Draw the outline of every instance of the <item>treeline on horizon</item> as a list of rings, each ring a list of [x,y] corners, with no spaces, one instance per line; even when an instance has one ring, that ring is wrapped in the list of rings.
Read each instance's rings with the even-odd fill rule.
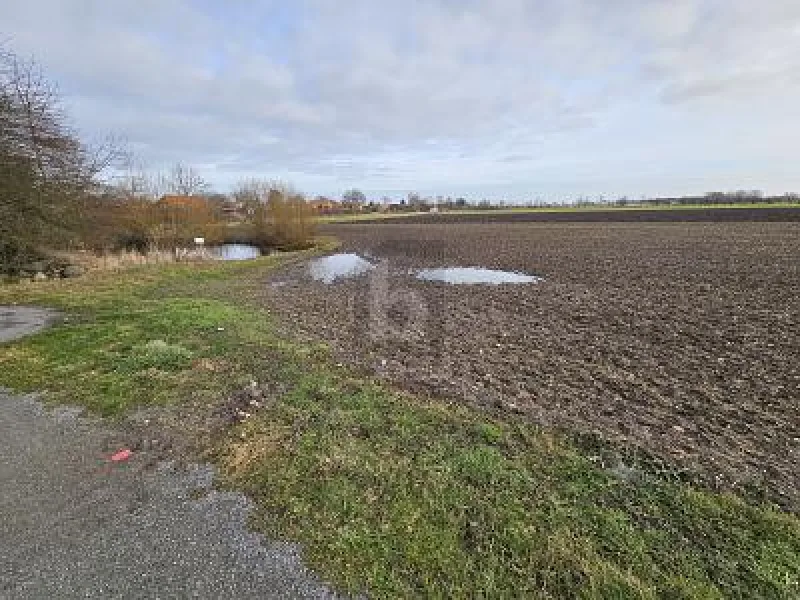
[[[623,197],[609,200],[602,198],[594,200],[588,199],[581,199],[568,204],[576,206],[642,206],[723,205],[785,204],[800,204],[800,194],[794,193],[787,193],[780,195],[767,195],[759,190],[739,190],[728,192],[711,192],[701,195],[671,196],[634,199]],[[553,206],[553,203],[534,202],[534,206]]]
[[[405,207],[409,209],[431,208],[435,206],[441,209],[457,210],[461,209],[468,210],[478,209],[560,207],[566,206],[583,207],[627,207],[644,206],[719,205],[784,204],[791,205],[800,203],[800,193],[787,193],[779,195],[767,195],[759,190],[738,190],[727,192],[711,192],[701,195],[672,196],[631,198],[626,196],[611,198],[600,196],[596,198],[580,197],[576,199],[552,200],[534,199],[510,202],[485,199],[471,201],[461,197],[456,198],[440,196],[434,197],[423,197],[418,194],[410,193],[407,198],[393,202],[384,196],[381,203],[396,207]],[[379,203],[372,202],[367,205],[375,206]]]

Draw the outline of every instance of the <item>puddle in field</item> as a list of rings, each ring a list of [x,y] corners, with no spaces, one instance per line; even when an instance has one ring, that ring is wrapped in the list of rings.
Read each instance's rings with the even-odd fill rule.
[[[437,268],[420,270],[417,274],[417,279],[454,284],[514,284],[539,283],[543,278],[525,274],[513,272],[474,267],[452,267],[450,268]]]
[[[261,256],[261,252],[258,247],[247,244],[222,244],[224,245],[209,247],[208,249],[214,259],[228,261],[248,260],[257,258]]]
[[[374,265],[357,254],[351,253],[341,253],[312,260],[309,265],[309,271],[312,279],[328,284],[333,283],[336,279],[355,277],[366,273],[374,268]]]

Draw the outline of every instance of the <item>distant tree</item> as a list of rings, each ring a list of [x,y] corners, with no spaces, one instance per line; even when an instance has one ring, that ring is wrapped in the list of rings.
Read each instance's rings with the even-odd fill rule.
[[[407,204],[412,208],[417,209],[422,206],[424,202],[420,194],[416,192],[410,192],[408,195],[408,200]]]
[[[313,236],[314,230],[313,214],[311,204],[289,184],[275,180],[249,179],[238,183],[233,193],[233,198],[247,208],[248,221],[254,232],[254,242],[263,247],[299,248],[307,246]]]
[[[239,181],[234,188],[232,195],[235,201],[243,205],[254,206],[260,202],[263,190],[263,182],[252,179]]]
[[[232,195],[234,201],[242,207],[247,215],[252,216],[259,207],[268,203],[270,193],[277,191],[289,196],[298,194],[291,185],[278,180],[262,179],[252,178],[239,181],[235,186]]]
[[[342,203],[347,209],[354,210],[359,210],[367,201],[366,195],[361,191],[357,189],[350,189],[343,194],[342,199]]]
[[[170,193],[180,195],[191,196],[205,192],[209,189],[209,185],[203,178],[196,169],[178,161],[171,169],[167,177],[167,182],[166,186]]]
[[[228,195],[221,193],[216,192],[206,193],[207,200],[213,204],[224,205],[229,199]]]

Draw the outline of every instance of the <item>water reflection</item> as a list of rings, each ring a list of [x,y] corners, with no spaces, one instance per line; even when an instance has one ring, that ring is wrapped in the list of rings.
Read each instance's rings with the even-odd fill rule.
[[[309,265],[309,271],[312,279],[328,284],[334,283],[335,279],[353,277],[358,276],[366,273],[375,267],[374,265],[357,254],[349,253],[341,253],[312,260]]]
[[[452,267],[450,268],[437,268],[420,270],[417,274],[417,279],[454,284],[515,284],[538,283],[543,278],[520,273],[474,267]]]
[[[246,244],[224,244],[220,246],[209,247],[208,250],[214,259],[226,261],[234,261],[255,259],[262,255],[258,247]]]

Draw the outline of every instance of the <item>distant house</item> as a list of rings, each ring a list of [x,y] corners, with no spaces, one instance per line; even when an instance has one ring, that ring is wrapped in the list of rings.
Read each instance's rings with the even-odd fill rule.
[[[209,203],[207,199],[201,196],[175,195],[163,195],[156,204],[163,208],[172,208],[193,209],[206,211],[209,207]]]
[[[398,212],[409,212],[409,205],[404,202],[406,201],[401,201],[399,202],[391,202],[388,204],[384,205],[383,212],[395,213]]]
[[[333,214],[341,210],[341,204],[333,200],[322,197],[311,200],[310,205],[313,211],[318,214]]]
[[[252,210],[248,210],[243,202],[232,199],[228,199],[223,202],[221,207],[222,215],[227,221],[231,222],[244,221],[248,215],[249,217]]]

